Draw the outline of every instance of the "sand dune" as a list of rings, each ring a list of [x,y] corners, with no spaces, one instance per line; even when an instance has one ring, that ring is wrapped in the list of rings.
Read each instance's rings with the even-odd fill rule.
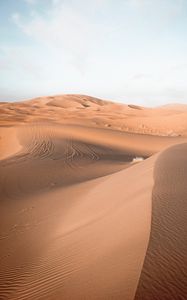
[[[0,106],[0,115],[1,113],[0,125],[5,126],[23,124],[38,121],[48,121],[63,124],[69,124],[87,126],[91,127],[112,129],[120,131],[152,135],[173,136],[187,136],[187,122],[186,118],[187,110],[187,106],[183,105],[167,106],[156,108],[151,108],[139,107],[131,104],[127,105],[105,101],[95,98],[83,95],[60,95],[58,96],[37,98],[35,99],[23,102],[5,103],[3,102]]]
[[[17,103],[1,103],[0,152],[0,217],[1,221],[0,232],[0,299],[143,299],[185,299],[186,292],[185,275],[187,270],[184,263],[186,250],[185,235],[186,222],[185,209],[187,194],[186,185],[187,111],[179,105],[173,107],[167,106],[154,109],[120,104],[80,95],[63,95],[65,96],[45,97]]]

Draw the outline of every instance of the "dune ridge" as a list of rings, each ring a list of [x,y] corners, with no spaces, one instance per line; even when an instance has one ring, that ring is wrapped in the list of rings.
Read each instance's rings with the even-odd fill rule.
[[[187,292],[186,277],[187,272],[186,257],[187,248],[186,237],[187,220],[186,215],[186,203],[187,189],[186,185],[187,167],[187,143],[176,145],[169,148],[161,153],[155,163],[154,172],[154,185],[152,195],[152,201],[153,205],[152,214],[152,227],[150,237],[149,246],[146,255],[135,299],[163,299],[167,300],[174,299],[178,299],[185,300]]]
[[[0,299],[20,300],[25,299],[120,299],[132,300],[161,299],[185,299],[186,289],[185,280],[186,268],[184,263],[186,250],[185,237],[186,220],[185,213],[187,192],[186,187],[187,111],[178,105],[152,109],[130,105],[124,105],[82,95],[62,95],[64,96],[45,97],[17,103],[1,103],[0,136],[0,221]]]

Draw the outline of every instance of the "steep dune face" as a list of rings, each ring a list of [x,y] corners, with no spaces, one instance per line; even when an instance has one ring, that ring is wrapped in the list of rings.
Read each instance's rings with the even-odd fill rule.
[[[150,109],[135,106],[118,104],[82,95],[62,95],[64,96],[46,97],[18,103],[1,103],[0,138],[0,260],[0,299],[71,299],[129,299],[184,299],[185,291],[185,233],[186,223],[185,212],[187,192],[185,186],[186,178],[187,112],[179,106]]]
[[[187,226],[187,212],[186,208],[187,194],[186,177],[187,179],[187,143],[171,147],[163,152],[156,161],[154,169],[154,184],[152,196],[153,207],[152,212],[152,226],[149,244],[140,280],[135,299],[163,299],[167,300],[174,299],[186,299],[187,285],[186,275],[187,273],[186,256],[187,250],[186,236]]]

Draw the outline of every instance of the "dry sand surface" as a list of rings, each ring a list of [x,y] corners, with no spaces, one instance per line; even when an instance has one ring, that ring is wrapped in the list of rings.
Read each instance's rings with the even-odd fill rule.
[[[169,105],[157,108],[145,108],[131,104],[125,105],[81,95],[61,95],[63,96],[44,97],[22,102],[0,103],[0,299],[5,300],[33,299],[74,300],[84,299],[165,300],[186,300],[187,290],[187,270],[186,263],[187,244],[186,240],[187,162],[187,105]]]

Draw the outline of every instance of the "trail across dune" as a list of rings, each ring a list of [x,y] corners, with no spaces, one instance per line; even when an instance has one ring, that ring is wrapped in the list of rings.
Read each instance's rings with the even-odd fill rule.
[[[29,101],[12,104],[3,103],[1,107],[3,114],[0,124],[0,241],[0,299],[5,300],[70,300],[95,299],[156,300],[185,299],[186,291],[185,277],[186,273],[185,259],[186,249],[185,237],[186,229],[186,201],[187,197],[186,178],[187,125],[184,118],[186,107],[149,109],[132,105],[115,104],[87,96],[75,95],[39,98]],[[171,114],[176,121],[176,126],[171,126]],[[163,127],[167,119],[170,123],[167,128]]]

